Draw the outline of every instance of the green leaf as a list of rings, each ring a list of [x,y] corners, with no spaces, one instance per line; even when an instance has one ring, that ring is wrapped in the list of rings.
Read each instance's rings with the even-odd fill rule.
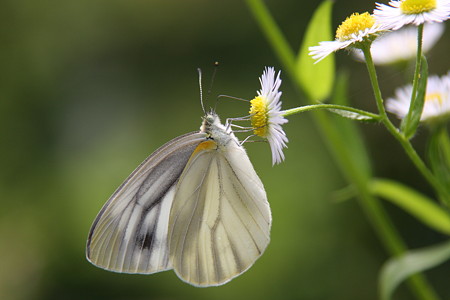
[[[319,63],[315,64],[309,53],[309,47],[317,45],[322,41],[328,41],[333,40],[333,35],[331,29],[331,14],[333,1],[325,0],[316,10],[308,26],[298,55],[297,66],[297,76],[300,84],[304,91],[311,100],[320,102],[329,97],[334,83],[335,70],[334,61],[334,54],[330,55]]]
[[[450,207],[450,140],[445,125],[435,128],[433,128],[430,139],[427,151],[427,155],[430,162],[431,168],[436,178],[440,183],[444,190],[445,191],[440,191],[440,199]]]
[[[450,259],[450,241],[447,242],[418,250],[412,250],[398,257],[388,260],[382,268],[380,274],[379,287],[381,298],[383,300],[388,300],[392,298],[392,295],[397,286],[407,278],[412,275],[431,268],[441,264],[449,259]]]
[[[439,206],[432,200],[412,189],[394,181],[383,179],[376,179],[370,182],[370,188],[373,194],[381,197],[395,204],[409,213],[428,226],[445,234],[450,235],[450,216],[448,212]]]
[[[413,137],[418,127],[420,122],[420,118],[422,114],[425,98],[427,85],[428,71],[428,66],[426,58],[422,55],[421,69],[420,76],[418,82],[418,88],[416,96],[412,101],[407,115],[404,119],[401,125],[401,128],[406,138],[409,139]]]

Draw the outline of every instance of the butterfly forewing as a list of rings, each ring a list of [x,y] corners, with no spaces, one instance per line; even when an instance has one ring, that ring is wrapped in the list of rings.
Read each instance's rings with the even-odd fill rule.
[[[271,214],[264,187],[252,166],[245,151],[234,138],[226,145],[225,149],[209,149],[193,154],[180,178],[176,191],[170,216],[169,229],[170,240],[169,244],[172,266],[180,278],[193,285],[202,286],[220,285],[239,275],[250,267],[263,252],[269,243],[271,220]]]
[[[171,268],[169,254],[167,234],[170,211],[178,179],[191,155],[198,145],[206,139],[206,135],[202,133],[190,133],[172,140],[157,150],[140,165],[136,169],[115,192],[104,206],[93,223],[88,240],[86,254],[88,259],[94,264],[102,268],[117,272],[138,273],[153,273]]]

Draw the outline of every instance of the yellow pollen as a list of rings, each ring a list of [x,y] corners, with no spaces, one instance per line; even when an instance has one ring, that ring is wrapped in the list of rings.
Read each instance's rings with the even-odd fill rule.
[[[345,41],[351,39],[353,34],[357,33],[371,27],[375,24],[375,18],[367,12],[361,14],[357,13],[353,13],[350,17],[347,17],[345,21],[340,25],[336,31],[336,38],[340,41]]]
[[[418,14],[431,11],[432,10],[436,8],[436,0],[404,0],[400,5],[400,7],[401,11],[405,14]]]
[[[266,137],[267,133],[268,118],[266,105],[261,96],[256,97],[250,101],[251,105],[250,111],[251,119],[251,126],[252,124],[254,134],[262,137]]]
[[[443,102],[443,95],[440,93],[427,93],[425,97],[425,102],[437,101],[441,106]]]

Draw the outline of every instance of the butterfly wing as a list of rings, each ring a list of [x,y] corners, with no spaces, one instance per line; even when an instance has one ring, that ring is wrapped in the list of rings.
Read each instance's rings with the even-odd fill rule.
[[[217,146],[213,141],[202,142],[197,149],[203,150],[194,152],[181,177],[175,194],[169,222],[169,236],[170,260],[175,271],[182,280],[197,286],[211,286],[224,284],[248,269],[261,255],[269,243],[271,222],[271,213],[263,185],[256,173],[244,149],[238,145],[237,140],[233,140],[222,150],[216,150]]]
[[[103,207],[93,223],[88,237],[86,253],[88,260],[99,267],[112,271],[131,273],[152,273],[170,269],[169,253],[167,235],[170,210],[174,196],[177,182],[193,151],[207,136],[203,133],[190,133],[174,139],[161,147],[151,155],[140,165],[136,169],[115,192]]]

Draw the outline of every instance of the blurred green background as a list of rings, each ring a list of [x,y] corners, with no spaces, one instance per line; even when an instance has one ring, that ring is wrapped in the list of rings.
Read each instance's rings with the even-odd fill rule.
[[[96,268],[85,259],[85,243],[90,226],[101,207],[115,189],[142,160],[158,147],[174,137],[199,128],[202,114],[199,98],[197,67],[202,67],[204,75],[204,90],[208,89],[214,61],[221,62],[207,106],[214,106],[218,93],[251,99],[259,88],[258,78],[265,66],[281,67],[256,25],[243,1],[84,0],[68,1],[1,0],[0,9],[0,299],[357,299],[376,299],[377,275],[381,265],[388,257],[375,236],[358,204],[353,200],[341,203],[333,202],[333,192],[346,185],[308,114],[291,117],[285,128],[290,141],[285,163],[272,167],[269,146],[264,143],[246,143],[248,153],[266,188],[273,213],[272,240],[266,252],[248,272],[221,287],[201,289],[182,283],[172,271],[147,276],[115,274]],[[398,179],[428,194],[430,190],[401,152],[400,148],[381,126],[362,125],[365,142],[375,162],[376,175]],[[319,1],[266,1],[294,50],[298,49],[307,23]],[[353,61],[344,51],[336,55],[339,68],[350,72],[351,81],[349,95],[354,105],[366,109],[375,109],[364,65]],[[443,237],[426,228],[398,209],[386,204],[390,214],[410,247],[416,248],[442,241]],[[448,69],[449,35],[445,34],[429,57],[431,73],[444,74]],[[373,11],[373,1],[356,1],[335,2],[334,22],[336,26],[353,11]],[[426,273],[444,299],[450,298],[449,263]],[[405,78],[399,70],[382,68],[379,75],[382,87],[390,96],[396,86],[404,83]],[[222,118],[242,116],[248,112],[247,103],[223,99],[216,109]],[[305,104],[284,75],[282,104],[287,108]],[[420,152],[425,148],[427,132],[423,129],[414,141]],[[410,299],[410,293],[403,287],[397,294],[398,299]]]

